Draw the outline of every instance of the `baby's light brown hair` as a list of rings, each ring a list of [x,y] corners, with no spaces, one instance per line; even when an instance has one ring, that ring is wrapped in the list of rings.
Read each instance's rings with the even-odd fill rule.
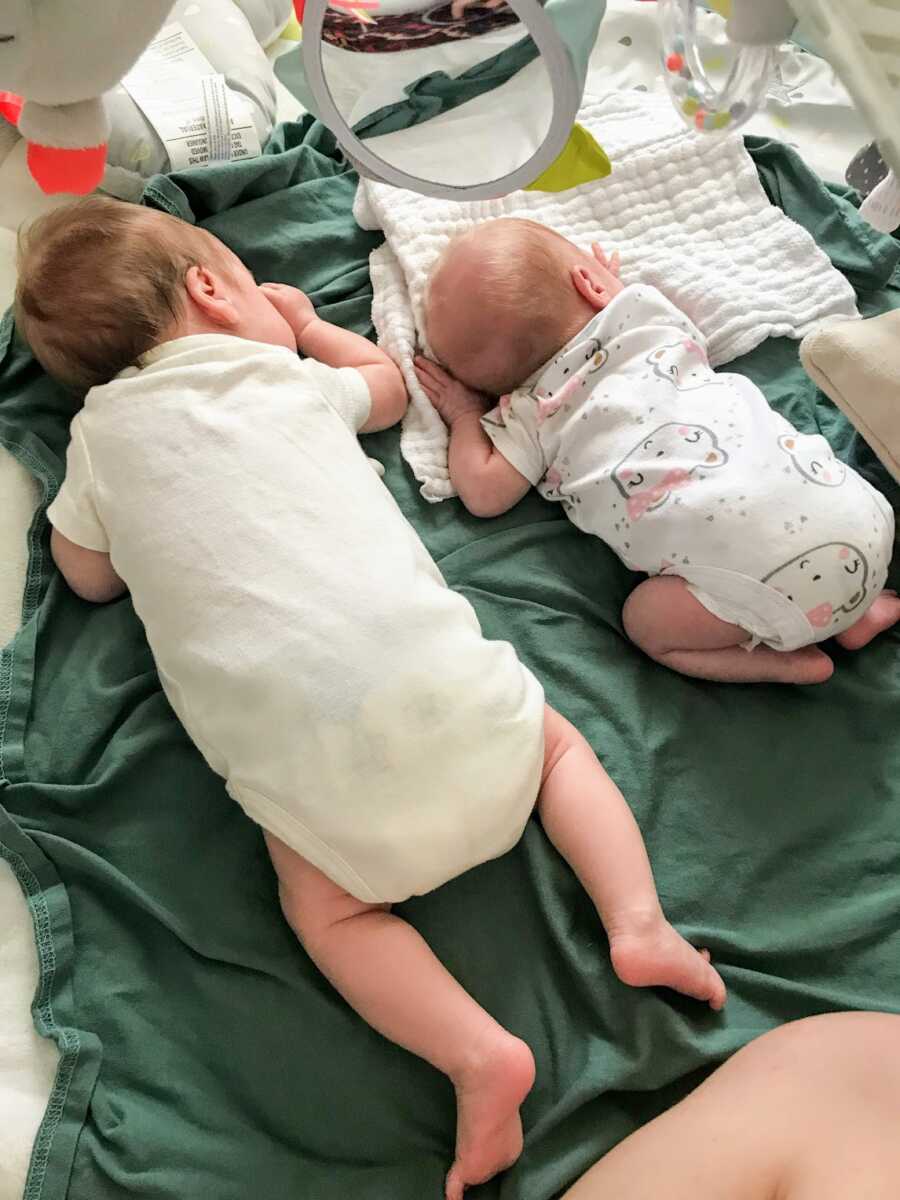
[[[48,212],[19,235],[19,277],[14,304],[16,324],[44,369],[59,381],[80,392],[113,379],[122,369],[135,364],[142,354],[165,339],[184,313],[185,279],[189,267],[213,260],[216,242],[204,231],[163,213],[95,195]]]
[[[574,244],[547,227],[528,219],[502,218],[483,223],[451,240],[433,269],[426,294],[426,330],[432,349],[454,376],[473,388],[496,396],[513,390],[555,354],[588,320],[570,278],[571,267],[581,253]]]

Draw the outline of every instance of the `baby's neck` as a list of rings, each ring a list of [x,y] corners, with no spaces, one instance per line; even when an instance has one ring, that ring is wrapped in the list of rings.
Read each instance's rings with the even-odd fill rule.
[[[190,336],[208,334],[226,334],[232,332],[211,321],[206,320],[190,311],[170,325],[153,348]]]
[[[185,312],[173,325],[167,333],[164,340],[168,341],[189,336],[208,334],[227,334],[233,331],[228,329],[204,316],[195,306],[189,305]]]

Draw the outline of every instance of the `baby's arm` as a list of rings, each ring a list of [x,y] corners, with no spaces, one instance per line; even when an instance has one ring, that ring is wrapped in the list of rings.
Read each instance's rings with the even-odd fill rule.
[[[477,517],[493,517],[509,510],[524,496],[531,486],[530,482],[498,452],[480,423],[489,403],[483,395],[468,388],[428,359],[417,357],[415,367],[420,384],[449,429],[449,471],[451,480],[467,509]]]
[[[128,589],[112,567],[109,554],[96,551],[77,545],[54,528],[51,535],[51,551],[55,562],[70,588],[81,598],[96,603],[106,603],[119,597]]]
[[[373,432],[388,428],[401,419],[407,409],[408,399],[405,383],[399,368],[384,352],[366,338],[327,322],[318,317],[311,302],[302,291],[287,285],[268,283],[261,286],[270,302],[287,321],[294,333],[299,351],[329,366],[356,368],[366,381],[371,397],[371,413],[359,432]]]

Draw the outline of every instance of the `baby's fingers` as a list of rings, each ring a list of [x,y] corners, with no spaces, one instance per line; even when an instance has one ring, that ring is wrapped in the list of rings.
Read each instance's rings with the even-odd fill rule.
[[[416,373],[418,381],[423,390],[425,391],[429,398],[433,398],[437,394],[434,386],[430,379],[417,371]]]
[[[260,285],[260,289],[267,299],[280,311],[288,309],[297,304],[309,304],[308,297],[300,290],[290,285],[271,283],[264,283]]]
[[[594,257],[601,266],[608,267],[608,263],[606,255],[599,243],[592,243],[591,249]]]
[[[452,377],[437,364],[430,360],[422,356],[416,356],[414,363],[417,374],[421,374],[426,376],[432,380],[435,384],[445,387],[449,385],[453,382]]]
[[[607,270],[613,275],[618,277],[620,269],[620,256],[618,251],[614,251],[611,257],[608,258],[599,243],[592,243],[592,252],[599,265]]]
[[[439,389],[434,379],[416,365],[415,372],[419,383],[425,392],[429,399],[433,400],[439,395]]]

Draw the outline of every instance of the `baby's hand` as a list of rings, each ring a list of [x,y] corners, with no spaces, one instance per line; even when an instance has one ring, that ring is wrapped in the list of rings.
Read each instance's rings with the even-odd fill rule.
[[[414,364],[416,374],[420,384],[434,407],[446,424],[450,426],[463,414],[471,411],[483,415],[488,409],[489,401],[483,394],[469,388],[454,378],[435,363],[421,356],[417,356]]]
[[[591,249],[599,268],[598,273],[603,284],[605,304],[609,304],[615,296],[625,288],[619,277],[620,265],[620,257],[616,250],[609,259],[598,243],[593,243]]]
[[[261,289],[269,301],[290,326],[298,343],[307,327],[317,316],[314,306],[304,292],[292,286],[276,283],[262,283]]]

